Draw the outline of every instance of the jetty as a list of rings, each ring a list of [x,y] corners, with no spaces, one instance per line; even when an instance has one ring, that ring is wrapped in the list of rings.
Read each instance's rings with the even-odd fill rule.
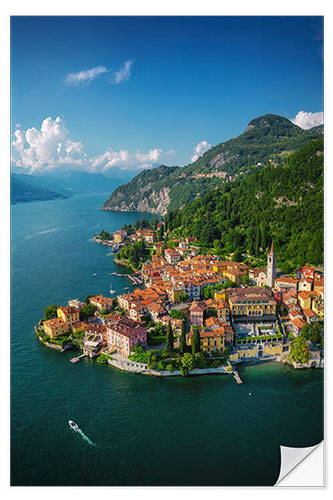
[[[234,379],[236,380],[237,384],[243,384],[243,381],[240,377],[237,370],[235,368],[233,371]]]
[[[135,274],[122,274],[114,272],[109,274],[111,276],[125,277],[129,278],[132,282],[133,284],[137,285],[142,284],[143,281],[141,275]]]
[[[81,354],[80,356],[76,357],[75,357],[71,359],[70,360],[71,363],[75,363],[79,362],[81,358],[86,356],[86,354]]]

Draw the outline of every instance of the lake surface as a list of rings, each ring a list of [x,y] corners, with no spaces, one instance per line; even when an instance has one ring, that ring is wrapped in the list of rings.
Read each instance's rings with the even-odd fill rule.
[[[33,328],[43,314],[44,307],[51,304],[65,305],[70,298],[84,299],[88,293],[109,295],[111,271],[124,272],[124,268],[114,265],[110,249],[92,241],[92,235],[102,229],[113,231],[139,218],[152,216],[148,214],[107,212],[98,209],[108,196],[99,194],[72,198],[68,200],[31,203],[12,206],[11,331],[11,485],[82,485],[273,485],[278,478],[280,463],[279,445],[303,447],[315,445],[323,439],[323,370],[295,371],[277,364],[241,365],[239,371],[245,383],[239,387],[229,375],[159,379],[121,372],[109,366],[97,365],[95,361],[84,359],[76,364],[69,363],[74,352],[61,353],[45,347],[36,339]],[[127,277],[112,277],[112,287],[119,293],[127,286],[133,289]],[[74,433],[68,425],[69,418],[78,423],[85,435]]]

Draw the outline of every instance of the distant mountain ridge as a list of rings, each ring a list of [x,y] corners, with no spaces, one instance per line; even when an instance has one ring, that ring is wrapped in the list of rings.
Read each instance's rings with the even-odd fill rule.
[[[211,189],[219,187],[224,183],[249,174],[260,169],[271,160],[283,164],[288,154],[299,149],[308,142],[323,135],[323,125],[309,130],[302,129],[287,119],[278,115],[268,114],[252,120],[244,132],[237,137],[212,147],[196,161],[183,167],[167,167],[163,165],[150,170],[144,170],[128,183],[117,188],[103,205],[102,210],[135,211],[145,211],[165,215],[168,209],[179,209],[194,199],[201,196]]]
[[[27,203],[35,201],[44,201],[65,199],[69,197],[67,196],[51,190],[40,188],[27,183],[18,178],[15,174],[11,174],[11,204]]]
[[[25,203],[35,201],[42,201],[54,199],[63,199],[78,195],[87,194],[106,193],[122,184],[123,180],[107,177],[102,174],[96,174],[78,171],[71,171],[67,172],[46,174],[30,175],[23,173],[11,173],[11,203]]]

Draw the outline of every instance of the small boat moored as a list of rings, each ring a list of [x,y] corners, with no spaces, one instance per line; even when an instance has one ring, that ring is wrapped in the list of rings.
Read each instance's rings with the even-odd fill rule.
[[[95,273],[91,276],[94,277],[98,276],[97,275],[97,273]]]
[[[68,422],[70,427],[75,431],[77,432],[79,430],[79,426],[74,422],[70,420]]]

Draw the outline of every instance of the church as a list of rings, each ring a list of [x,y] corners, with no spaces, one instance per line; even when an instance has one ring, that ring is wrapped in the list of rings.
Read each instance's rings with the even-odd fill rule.
[[[255,285],[262,287],[266,285],[273,289],[276,276],[276,256],[274,252],[274,246],[272,241],[271,247],[269,252],[267,256],[267,268],[258,269],[258,268],[249,269],[249,276],[250,284]]]

